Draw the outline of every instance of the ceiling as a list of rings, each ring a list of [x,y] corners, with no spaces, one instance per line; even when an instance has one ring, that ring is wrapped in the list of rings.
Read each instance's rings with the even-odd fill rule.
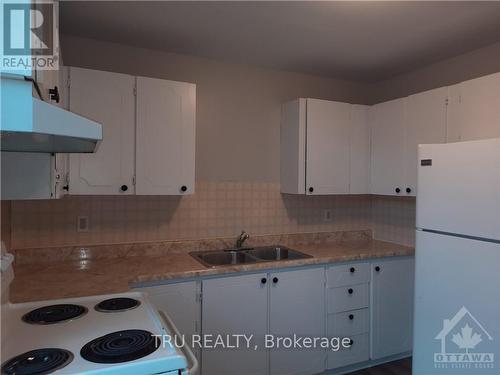
[[[87,1],[67,1],[60,4],[60,28],[63,33],[154,49],[270,68],[368,82],[378,81],[500,41],[500,2],[462,2],[458,1],[410,2],[389,1],[289,2],[203,2]]]

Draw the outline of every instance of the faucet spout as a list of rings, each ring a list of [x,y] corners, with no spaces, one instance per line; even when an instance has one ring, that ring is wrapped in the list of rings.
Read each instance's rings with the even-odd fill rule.
[[[240,248],[242,247],[244,242],[251,236],[243,230],[239,236],[238,237],[236,241],[235,246],[236,248]]]

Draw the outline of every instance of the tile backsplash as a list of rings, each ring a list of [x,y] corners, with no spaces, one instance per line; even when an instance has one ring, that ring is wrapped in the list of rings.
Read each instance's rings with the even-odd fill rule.
[[[265,182],[222,182],[198,181],[195,195],[182,196],[72,196],[57,200],[27,201],[13,201],[11,205],[11,247],[16,249],[76,245],[94,245],[99,244],[224,237],[236,237],[242,229],[254,235],[313,232],[326,232],[356,230],[372,230],[372,197],[367,195],[353,196],[306,196],[281,194],[279,183]],[[89,230],[80,233],[77,228],[77,216],[89,216]],[[386,239],[392,235],[407,241],[406,235],[391,233],[385,225],[374,225],[381,230],[380,235]],[[399,206],[389,211],[380,209],[375,216],[393,215]],[[325,209],[331,210],[331,220],[325,220]]]
[[[372,201],[372,207],[373,235],[375,239],[399,243],[404,245],[415,246],[415,228],[416,202],[415,198],[399,197],[373,196]]]

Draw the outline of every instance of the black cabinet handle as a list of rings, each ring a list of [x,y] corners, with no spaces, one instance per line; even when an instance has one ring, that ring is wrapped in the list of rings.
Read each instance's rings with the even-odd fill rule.
[[[59,91],[57,86],[54,86],[54,88],[48,90],[49,94],[50,100],[54,101],[57,103],[59,103],[60,99]]]
[[[353,320],[354,319],[354,315],[352,314],[350,314],[349,317],[350,320]]]
[[[69,192],[69,185],[66,185],[62,187],[62,189]]]
[[[187,190],[187,186],[182,186],[181,189],[182,192],[186,192]]]
[[[311,194],[314,190],[314,188],[313,187],[309,187],[309,189],[308,189]]]
[[[412,189],[411,191],[411,188],[407,187],[406,189],[406,193],[411,193]]]
[[[379,272],[380,271],[380,267],[378,266],[376,266],[375,269],[376,272]]]
[[[128,186],[126,185],[122,185],[120,189],[124,192],[128,190]]]
[[[267,280],[266,278],[262,278],[261,280],[261,284],[266,284]]]
[[[276,283],[274,284],[278,283],[279,279],[276,277],[273,278],[273,283]]]
[[[352,346],[354,342],[353,339],[350,339],[350,340],[349,344],[350,342],[350,346]]]
[[[398,186],[395,190],[395,192],[399,194],[401,191],[401,190]]]
[[[348,293],[352,295],[353,294],[353,290],[354,289],[350,288],[348,289]]]
[[[350,270],[351,273],[354,273],[355,272],[355,268],[353,267],[351,267]]]

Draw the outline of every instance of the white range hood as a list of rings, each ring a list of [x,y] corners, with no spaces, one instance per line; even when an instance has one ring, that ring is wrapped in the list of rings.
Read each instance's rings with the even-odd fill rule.
[[[32,82],[21,79],[2,76],[1,83],[1,116],[0,131],[1,151],[20,152],[67,153],[90,153],[94,152],[98,143],[102,138],[102,128],[101,124],[41,100],[32,97]]]

